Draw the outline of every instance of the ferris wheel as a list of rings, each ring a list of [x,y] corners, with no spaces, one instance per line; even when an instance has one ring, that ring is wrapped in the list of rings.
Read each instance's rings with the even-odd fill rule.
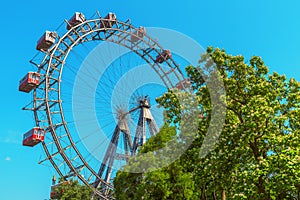
[[[83,13],[76,12],[69,20],[65,20],[62,25],[55,31],[46,31],[42,37],[38,40],[36,49],[40,52],[30,61],[35,70],[27,73],[18,86],[20,91],[33,94],[33,101],[22,109],[33,112],[35,126],[23,136],[23,145],[32,147],[40,143],[46,155],[39,163],[49,162],[59,176],[65,179],[75,178],[94,189],[94,195],[101,199],[114,199],[111,195],[113,190],[112,178],[115,174],[114,170],[125,164],[131,156],[137,153],[139,146],[143,145],[147,139],[157,133],[159,125],[155,119],[159,114],[155,113],[156,107],[152,104],[157,96],[172,88],[184,89],[189,83],[180,69],[171,51],[163,48],[156,39],[151,38],[144,27],[134,27],[129,20],[124,22],[117,19],[115,13],[108,13],[104,18],[98,12],[88,20]],[[150,76],[156,76],[158,81],[153,84],[157,89],[152,88]],[[133,84],[138,81],[138,85]]]

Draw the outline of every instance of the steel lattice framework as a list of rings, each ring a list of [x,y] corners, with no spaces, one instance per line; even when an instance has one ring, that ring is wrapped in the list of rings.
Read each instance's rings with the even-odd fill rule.
[[[155,121],[151,113],[150,108],[149,100],[145,97],[139,101],[139,107],[134,108],[127,112],[119,111],[118,116],[118,122],[114,131],[112,138],[100,167],[98,174],[99,176],[104,178],[104,181],[108,183],[110,182],[110,178],[112,174],[112,170],[113,164],[115,160],[123,160],[128,161],[130,157],[136,155],[139,146],[145,145],[146,139],[146,125],[148,125],[149,130],[151,137],[157,134],[159,130]],[[132,140],[129,128],[126,117],[131,113],[136,111],[139,110],[139,118],[133,142]],[[125,152],[122,154],[117,153],[116,149],[117,149],[121,134],[123,134],[124,139],[123,143]],[[108,194],[110,190],[101,184],[101,180],[97,179],[94,183],[94,188],[102,187],[104,194]],[[104,176],[104,172],[106,172]]]
[[[99,172],[102,169],[93,169],[85,159],[76,145],[72,138],[72,134],[69,130],[65,118],[61,95],[62,74],[67,57],[74,47],[80,44],[92,41],[105,41],[115,43],[123,46],[129,49],[143,59],[157,74],[161,79],[167,88],[174,88],[177,83],[184,80],[184,76],[175,62],[172,58],[164,61],[164,68],[159,63],[155,63],[155,57],[161,53],[164,49],[158,42],[146,34],[137,41],[133,43],[130,39],[131,35],[137,37],[135,34],[138,29],[131,24],[130,19],[124,22],[117,20],[113,20],[114,24],[110,27],[101,27],[101,24],[106,24],[111,22],[111,20],[103,18],[98,12],[96,17],[85,21],[77,25],[66,31],[64,35],[58,35],[57,42],[48,50],[43,52],[44,55],[40,61],[31,61],[31,63],[37,67],[37,71],[42,75],[38,87],[34,89],[33,96],[33,106],[25,107],[24,110],[29,110],[33,111],[36,124],[37,127],[41,127],[46,131],[46,135],[51,135],[52,140],[51,144],[42,142],[43,148],[46,154],[46,158],[40,162],[48,160],[55,169],[59,176],[67,178],[75,176],[85,184],[94,188],[95,195],[102,199],[114,199],[109,195],[96,187],[100,185],[106,189],[113,190],[113,186],[105,180]],[[177,77],[171,80],[170,76]],[[146,123],[142,121],[138,123]],[[82,176],[83,172],[86,176]]]

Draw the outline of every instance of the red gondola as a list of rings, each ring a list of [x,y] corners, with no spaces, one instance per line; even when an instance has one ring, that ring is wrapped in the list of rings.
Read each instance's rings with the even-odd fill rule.
[[[32,147],[41,142],[44,141],[44,137],[45,133],[44,129],[43,129],[39,127],[35,127],[29,131],[28,132],[24,134],[23,139],[23,146],[28,146]]]
[[[46,31],[43,35],[38,41],[37,44],[36,49],[40,51],[45,51],[49,49],[55,42],[56,38],[58,37],[56,32]]]
[[[164,50],[161,54],[157,55],[155,62],[156,63],[163,63],[164,61],[172,58],[172,55],[170,50]]]
[[[20,80],[19,85],[19,91],[25,92],[28,93],[33,89],[36,88],[39,83],[40,78],[40,74],[36,72],[29,72]]]
[[[190,86],[191,82],[190,84],[190,79],[189,78],[185,78],[185,79],[176,84],[175,88],[176,86],[176,88],[181,90]]]
[[[68,21],[67,30],[70,30],[72,27],[77,25],[85,21],[85,15],[84,17],[83,13],[75,12],[75,13]]]
[[[146,31],[145,27],[140,26],[138,30],[133,33],[133,35],[131,35],[131,42],[134,43],[138,41],[142,38],[143,38],[146,33]]]
[[[115,23],[116,17],[116,15],[115,14],[110,12],[105,18],[104,16],[104,20],[101,21],[100,28],[105,28],[103,27],[107,28],[111,28],[116,22]]]

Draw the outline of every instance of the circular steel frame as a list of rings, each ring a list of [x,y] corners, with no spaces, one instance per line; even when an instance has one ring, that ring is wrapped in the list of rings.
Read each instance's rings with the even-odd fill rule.
[[[179,67],[172,58],[163,62],[167,67],[162,67],[160,63],[155,63],[155,57],[164,51],[163,47],[158,44],[158,42],[146,34],[142,37],[136,35],[137,28],[131,25],[130,21],[123,22],[118,20],[110,20],[103,18],[98,14],[96,18],[85,21],[73,27],[62,36],[58,36],[57,42],[49,49],[44,54],[43,58],[38,62],[31,62],[38,67],[38,71],[41,75],[40,85],[33,92],[34,98],[32,110],[34,114],[36,125],[45,129],[49,138],[50,133],[52,142],[48,143],[42,143],[46,156],[41,162],[49,160],[52,165],[60,176],[66,178],[71,176],[75,176],[88,186],[93,187],[93,182],[99,179],[106,188],[114,189],[110,183],[106,183],[89,164],[80,152],[73,140],[65,119],[61,95],[61,82],[63,69],[69,54],[74,47],[79,44],[95,40],[113,42],[128,48],[142,58],[159,76],[167,88],[173,88],[179,82],[185,78]],[[102,199],[113,199],[109,195],[105,194],[99,189],[93,188],[96,195]],[[109,27],[99,27],[107,22],[113,22],[113,26]],[[132,36],[139,37],[138,41],[133,43],[130,38]],[[171,81],[170,75],[177,78]],[[59,128],[60,134],[57,133]]]

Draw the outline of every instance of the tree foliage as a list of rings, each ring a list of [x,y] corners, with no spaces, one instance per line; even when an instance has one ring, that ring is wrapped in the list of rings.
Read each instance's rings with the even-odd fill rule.
[[[93,192],[91,188],[85,185],[81,185],[78,181],[73,180],[65,181],[62,179],[61,179],[58,184],[53,187],[54,189],[54,194],[51,199],[68,200],[83,200],[83,199],[87,200],[92,198],[92,194]]]
[[[193,93],[197,95],[197,102],[203,111],[205,118],[199,121],[197,134],[187,151],[177,160],[170,165],[155,171],[136,174],[125,172],[119,172],[115,181],[117,199],[227,199],[260,199],[265,200],[278,199],[300,199],[300,108],[300,83],[293,78],[289,79],[275,72],[269,73],[268,68],[260,57],[254,55],[247,63],[241,55],[235,56],[227,54],[224,50],[209,47],[205,55],[202,55],[198,66],[188,66],[186,70],[192,85]],[[226,101],[221,105],[226,109],[225,122],[217,143],[212,151],[205,158],[198,156],[212,118],[212,108],[211,97],[215,94],[210,91],[207,83],[211,74],[216,72],[216,68],[223,81],[226,92],[223,97]],[[166,117],[167,125],[162,130],[157,137],[147,142],[144,148],[148,151],[156,150],[159,144],[168,145],[168,136],[172,135],[179,139],[181,132],[176,133],[176,129],[170,126],[180,126],[181,119],[180,106],[174,95],[174,90],[170,90],[157,100],[166,110]],[[178,143],[185,141],[178,139]]]

